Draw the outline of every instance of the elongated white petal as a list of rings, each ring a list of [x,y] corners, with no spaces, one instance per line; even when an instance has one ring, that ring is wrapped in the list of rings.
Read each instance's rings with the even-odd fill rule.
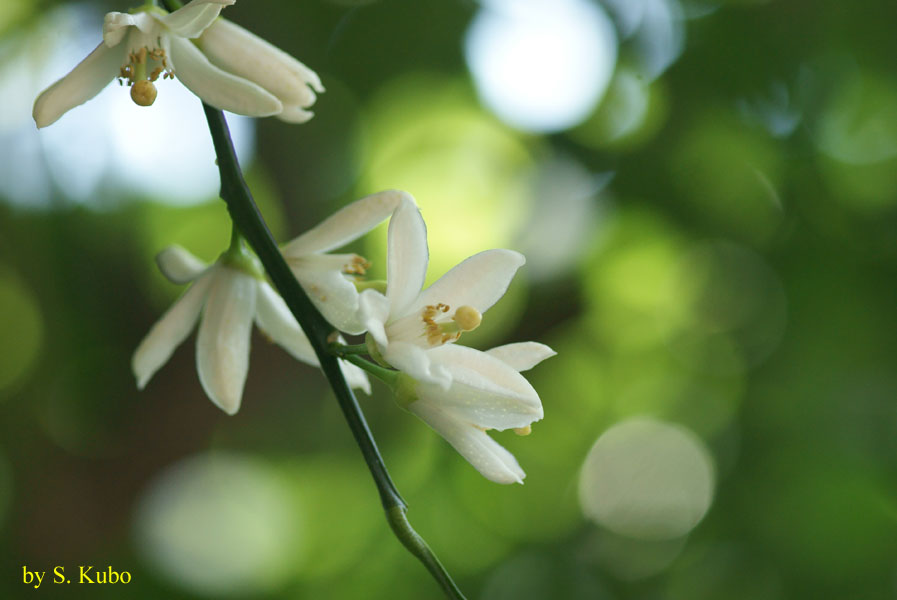
[[[408,306],[417,298],[424,283],[428,261],[428,249],[425,223],[417,207],[404,201],[395,211],[389,223],[387,257],[387,296],[391,302],[391,317],[404,315]]]
[[[442,365],[433,362],[427,351],[412,343],[399,341],[391,341],[388,347],[381,349],[384,358],[389,364],[420,382],[429,383],[447,390],[452,381],[449,371]]]
[[[330,267],[317,267],[315,258],[326,258],[315,255],[297,260],[289,261],[292,271],[312,301],[328,322],[338,329],[351,334],[359,334],[366,330],[359,317],[359,294],[354,284],[338,269]],[[352,255],[339,255],[346,260],[351,260]],[[321,260],[324,265],[331,261]],[[335,256],[328,254],[327,259]]]
[[[408,410],[418,416],[445,439],[473,466],[485,477],[494,482],[503,484],[522,483],[526,475],[512,454],[492,439],[487,433],[453,417],[434,404],[421,399],[409,405]]]
[[[212,278],[209,274],[199,278],[163,316],[154,325],[135,351],[132,360],[132,369],[137,379],[137,387],[142,390],[154,373],[168,360],[175,349],[189,334],[196,322],[206,298]]]
[[[275,116],[282,121],[293,124],[301,124],[307,122],[314,117],[314,112],[305,109],[296,105],[284,105],[283,110]]]
[[[128,35],[134,30],[130,29],[133,27],[145,34],[150,34],[157,33],[159,29],[158,23],[149,13],[143,12],[139,12],[134,14],[115,12],[105,14],[103,28],[103,36],[104,44],[110,48],[119,44]]]
[[[153,15],[172,32],[180,37],[193,38],[200,36],[216,19],[224,6],[231,5],[237,0],[193,0],[172,13],[163,15]]]
[[[197,339],[197,367],[201,384],[206,393],[213,402],[228,414],[233,415],[238,411],[248,371],[251,324],[256,311],[257,280],[239,271],[218,265],[210,273],[214,278],[210,287]]]
[[[38,128],[43,128],[53,123],[69,110],[93,98],[118,74],[125,52],[124,48],[110,48],[101,42],[90,54],[69,73],[41,93],[36,100],[33,107],[33,117]]]
[[[506,291],[518,268],[525,263],[524,255],[511,250],[495,249],[478,253],[457,265],[421,293],[417,299],[405,312],[415,312],[428,305],[447,304],[454,310],[463,305],[470,305],[482,314],[500,299]]]
[[[174,245],[164,249],[156,257],[156,261],[159,268],[165,276],[172,282],[182,284],[191,281],[200,275],[208,266],[208,265],[185,249],[179,246]]]
[[[525,371],[530,369],[537,365],[544,360],[558,354],[546,345],[536,342],[527,342],[513,343],[493,348],[485,352],[500,360],[512,368],[518,371]]]
[[[397,190],[388,190],[366,196],[344,207],[313,228],[299,236],[284,246],[283,253],[287,258],[328,251],[342,246],[360,237],[375,227],[395,211],[398,206],[404,202],[416,207],[414,199],[410,194]]]
[[[266,282],[261,282],[258,286],[258,295],[256,309],[256,322],[259,328],[266,336],[289,352],[294,358],[317,367],[320,363],[306,335],[290,311],[282,297]]]
[[[211,64],[205,56],[188,40],[175,36],[167,36],[171,55],[171,64],[177,76],[186,87],[208,104],[219,109],[254,117],[270,116],[281,112],[282,106],[279,100],[254,83],[227,73]]]
[[[543,418],[543,408],[537,393],[523,376],[517,371],[497,358],[471,348],[451,344],[427,351],[433,367],[440,366],[451,376],[451,386],[447,389],[431,385],[421,385],[419,394],[426,395],[446,412],[465,421],[481,427],[501,430],[526,426]]]
[[[293,57],[243,28],[225,19],[220,19],[205,30],[200,40],[200,48],[212,63],[233,74],[253,81],[280,99],[284,106],[294,106],[300,108],[308,108],[316,101],[315,91],[324,92],[318,75]]]
[[[386,347],[389,342],[385,330],[384,325],[389,316],[390,308],[389,300],[385,296],[374,290],[365,290],[359,296],[359,319],[364,327],[371,335],[380,346]]]
[[[360,389],[364,391],[366,395],[371,395],[371,384],[365,371],[355,365],[341,359],[340,358],[339,362],[342,373],[350,387],[354,389]]]

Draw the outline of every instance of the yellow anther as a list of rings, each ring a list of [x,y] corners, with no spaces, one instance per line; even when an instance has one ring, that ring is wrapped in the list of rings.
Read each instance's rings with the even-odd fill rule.
[[[360,275],[364,275],[371,265],[372,264],[359,255],[353,255],[351,260],[343,268],[342,272],[345,274]]]
[[[133,101],[140,106],[149,106],[153,104],[157,95],[157,91],[154,85],[148,80],[144,79],[136,82],[131,88],[130,95]]]
[[[531,430],[531,425],[527,425],[524,427],[518,428],[514,428],[515,435],[516,434],[520,436],[525,436],[530,435],[532,428]]]
[[[471,306],[467,305],[463,305],[456,310],[454,315],[452,318],[461,330],[467,332],[475,329],[482,323],[482,317],[481,313]]]

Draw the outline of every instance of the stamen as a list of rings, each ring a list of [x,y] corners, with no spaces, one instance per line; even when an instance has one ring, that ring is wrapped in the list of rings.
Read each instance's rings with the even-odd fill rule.
[[[421,316],[425,326],[426,337],[429,344],[433,346],[440,345],[460,337],[460,332],[453,332],[445,331],[445,324],[437,324],[434,319],[441,313],[446,313],[450,308],[447,304],[439,303],[436,305],[429,305],[424,308]]]
[[[477,328],[482,321],[482,315],[473,307],[466,305],[460,307],[455,311],[451,321],[436,322],[436,318],[450,310],[450,306],[442,303],[426,306],[420,315],[424,323],[426,339],[429,345],[435,346],[458,340],[463,332],[471,331]]]
[[[371,266],[371,263],[359,255],[353,255],[352,259],[343,268],[342,272],[345,274],[360,275],[364,275]]]
[[[122,84],[126,81],[131,88],[130,95],[133,101],[140,106],[149,106],[153,104],[157,95],[157,91],[153,83],[161,77],[165,79],[175,77],[168,66],[165,50],[159,47],[151,49],[144,47],[128,54],[129,63],[120,68],[119,83]],[[161,66],[157,66],[147,75],[148,60],[159,62]]]

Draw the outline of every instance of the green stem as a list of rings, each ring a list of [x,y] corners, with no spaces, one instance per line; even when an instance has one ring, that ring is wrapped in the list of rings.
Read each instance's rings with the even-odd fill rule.
[[[366,344],[344,345],[346,344],[330,344],[330,350],[337,355],[343,357],[354,354],[360,354],[358,355],[368,354],[369,350]]]
[[[315,308],[291,272],[254,201],[240,169],[224,115],[221,111],[203,103],[218,162],[221,181],[220,195],[226,203],[233,222],[259,257],[272,282],[307,335],[318,358],[322,369],[331,386],[378,489],[389,524],[403,545],[423,563],[440,585],[448,598],[463,600],[464,596],[423,539],[412,528],[407,518],[407,506],[391,479],[357,401],[342,374],[337,357],[328,351],[328,338],[334,330]]]
[[[352,363],[378,378],[392,388],[396,385],[399,372],[392,369],[388,369],[367,360],[356,354],[344,355],[345,360]]]

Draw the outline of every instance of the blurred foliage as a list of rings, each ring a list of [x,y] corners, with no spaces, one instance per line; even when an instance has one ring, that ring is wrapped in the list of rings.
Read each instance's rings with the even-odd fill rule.
[[[258,120],[255,158],[245,164],[250,184],[276,237],[285,242],[353,199],[388,187],[405,188],[418,198],[430,232],[430,281],[473,252],[497,246],[525,249],[531,261],[469,342],[480,349],[530,338],[550,344],[559,355],[526,374],[543,399],[546,417],[527,438],[497,433],[528,474],[525,486],[500,487],[485,480],[424,425],[397,407],[381,386],[361,402],[398,486],[411,506],[410,518],[472,599],[894,599],[897,588],[897,74],[893,1],[773,0],[634,2],[628,6],[665,5],[686,40],[667,71],[649,76],[637,68],[663,30],[626,27],[621,1],[589,0],[614,15],[620,41],[616,73],[590,117],[573,129],[540,136],[510,128],[480,104],[462,52],[466,29],[477,11],[500,0],[313,0],[306,2],[239,2],[224,13],[317,69],[327,88],[306,126]],[[192,337],[139,394],[130,373],[130,356],[140,339],[181,290],[159,277],[151,256],[173,242],[210,261],[226,246],[230,227],[222,203],[205,196],[187,206],[122,190],[114,173],[102,172],[87,198],[70,192],[66,170],[47,164],[48,139],[29,120],[31,98],[82,57],[68,54],[61,71],[47,72],[43,51],[28,59],[28,31],[42,31],[42,20],[57,4],[96,24],[87,41],[98,42],[103,11],[128,9],[121,2],[8,2],[0,4],[0,87],[11,102],[0,124],[0,450],[0,552],[7,575],[0,582],[3,597],[22,597],[21,567],[43,571],[86,564],[131,571],[132,584],[72,590],[95,598],[220,597],[418,599],[435,597],[435,585],[389,532],[364,464],[321,376],[256,336],[242,411],[229,419],[204,397],[196,375]],[[630,418],[650,418],[681,428],[712,461],[715,486],[709,512],[689,534],[667,539],[624,537],[580,506],[580,471],[602,434]],[[384,276],[385,228],[352,246],[374,260],[373,275]],[[165,156],[150,156],[128,168],[141,178],[166,178]],[[625,457],[635,468],[653,463],[649,443]],[[69,155],[90,154],[95,139],[70,140]],[[656,506],[672,500],[673,486],[653,492]],[[230,585],[208,581],[210,560]],[[599,478],[594,502],[608,501]]]

